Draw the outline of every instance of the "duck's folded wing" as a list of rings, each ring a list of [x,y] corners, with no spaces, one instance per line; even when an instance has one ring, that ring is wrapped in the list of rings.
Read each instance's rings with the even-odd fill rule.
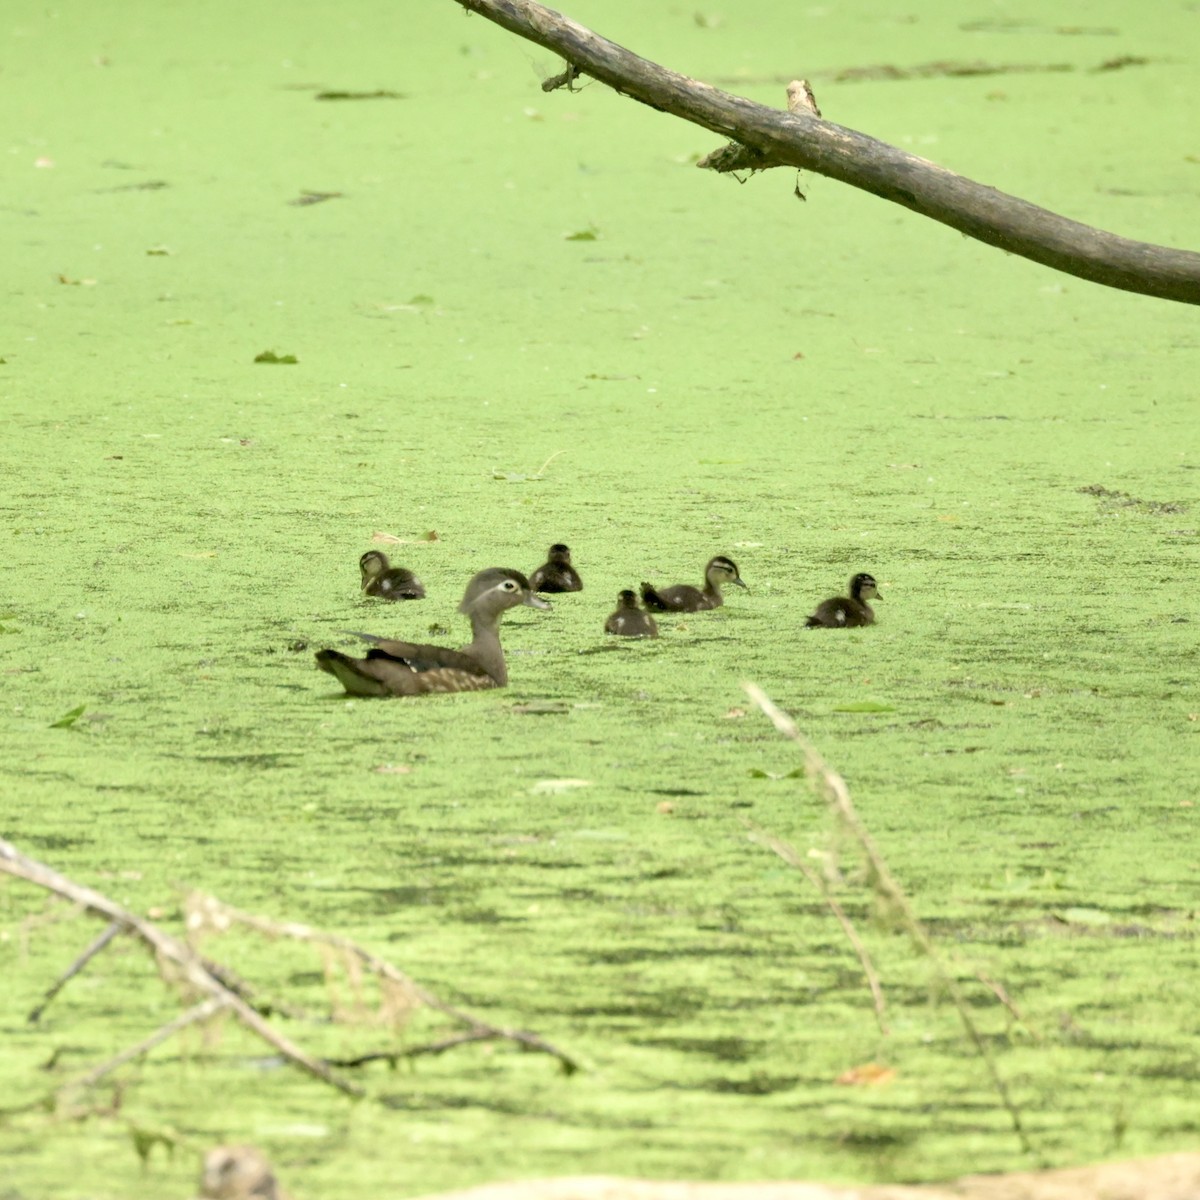
[[[372,648],[364,659],[355,659],[331,649],[323,650],[315,656],[319,667],[337,678],[349,694],[366,697],[409,696],[440,692],[471,691],[496,687],[496,681],[468,656],[439,647],[408,646],[411,651],[437,651],[438,662],[433,662],[431,653],[397,657],[379,648]]]
[[[404,693],[404,679],[395,677],[398,665],[393,662],[391,670],[365,659],[355,659],[332,649],[326,649],[316,653],[316,661],[320,669],[336,677],[350,695],[369,697],[382,697]],[[399,670],[412,681],[413,672],[399,665]]]
[[[375,644],[367,653],[367,660],[391,660],[403,664],[411,671],[419,673],[445,668],[464,671],[471,674],[487,674],[479,662],[464,652],[437,645],[424,645],[384,639],[375,639]]]

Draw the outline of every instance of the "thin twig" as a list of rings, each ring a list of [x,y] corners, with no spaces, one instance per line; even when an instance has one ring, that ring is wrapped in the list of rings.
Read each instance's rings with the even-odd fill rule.
[[[37,1023],[46,1009],[62,988],[75,976],[123,930],[121,923],[114,921],[83,951],[46,992],[41,1001],[27,1016],[27,1023]]]
[[[793,721],[755,684],[747,682],[742,687],[781,734],[798,745],[803,755],[806,774],[815,791],[829,803],[842,826],[853,838],[867,862],[873,887],[922,954],[930,961],[941,983],[949,994],[968,1036],[989,1072],[995,1089],[1007,1111],[1023,1151],[1031,1153],[1032,1147],[1023,1126],[1021,1115],[998,1068],[988,1045],[971,1015],[967,1001],[956,979],[943,962],[939,953],[855,810],[845,780],[827,764],[815,747],[800,731]]]
[[[376,1061],[387,1061],[394,1065],[401,1059],[438,1055],[462,1045],[478,1042],[499,1040],[500,1035],[495,1031],[488,1029],[477,1029],[446,1037],[438,1041],[394,1050],[369,1052],[346,1059],[326,1059],[329,1065],[341,1068],[358,1067]]]
[[[72,1089],[89,1087],[124,1064],[142,1055],[190,1025],[207,1020],[228,1007],[227,1001],[222,997],[214,996],[197,1004],[161,1027],[142,1041],[128,1048],[93,1068],[81,1077],[58,1088],[60,1094]]]
[[[548,1054],[557,1059],[565,1073],[571,1074],[580,1069],[579,1061],[537,1034],[508,1027],[495,1026],[442,1000],[386,960],[379,957],[349,939],[294,922],[277,922],[232,908],[211,897],[204,897],[203,902],[208,912],[220,919],[238,923],[271,936],[279,936],[332,947],[358,960],[375,974],[404,990],[419,1004],[438,1012],[468,1027],[469,1033],[462,1041],[491,1040],[508,1040],[516,1042],[528,1049]]]
[[[292,1063],[324,1082],[351,1096],[364,1095],[360,1086],[336,1075],[323,1064],[274,1029],[245,1001],[227,988],[205,969],[201,960],[188,946],[94,890],[75,883],[48,867],[22,854],[8,841],[0,838],[0,870],[53,892],[112,922],[139,939],[151,949],[160,965],[170,964],[179,974],[180,979],[200,994],[221,1000],[239,1022],[269,1044]]]

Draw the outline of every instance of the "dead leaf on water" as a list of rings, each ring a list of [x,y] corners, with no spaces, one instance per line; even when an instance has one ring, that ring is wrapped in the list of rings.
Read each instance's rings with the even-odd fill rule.
[[[849,1069],[837,1077],[836,1084],[846,1086],[878,1086],[889,1083],[895,1079],[897,1072],[876,1062],[869,1062]]]
[[[564,779],[549,779],[539,781],[530,788],[530,792],[535,795],[560,794],[592,785],[590,780],[566,778]]]

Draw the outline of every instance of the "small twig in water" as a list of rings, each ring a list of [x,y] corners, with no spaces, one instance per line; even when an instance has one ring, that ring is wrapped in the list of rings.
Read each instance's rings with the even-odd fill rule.
[[[46,992],[41,1001],[28,1015],[27,1020],[31,1024],[39,1021],[45,1010],[63,987],[76,975],[122,931],[122,925],[117,921],[113,921],[74,961]]]

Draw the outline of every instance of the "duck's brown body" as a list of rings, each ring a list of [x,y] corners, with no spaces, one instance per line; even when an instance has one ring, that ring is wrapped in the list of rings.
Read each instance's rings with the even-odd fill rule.
[[[583,587],[582,580],[572,565],[569,547],[558,542],[549,548],[547,561],[530,576],[530,586],[533,591],[545,593],[564,593],[581,591]]]
[[[374,644],[364,659],[356,659],[329,648],[316,653],[317,666],[336,677],[351,695],[370,697],[401,696],[448,692],[471,691],[506,686],[508,680],[506,664],[499,636],[499,621],[506,610],[522,604],[545,609],[550,605],[533,594],[524,575],[508,569],[491,568],[477,574],[469,583],[459,610],[471,618],[473,641],[461,650],[360,635]]]
[[[875,623],[875,614],[868,601],[874,598],[881,598],[874,577],[866,573],[859,573],[851,578],[848,597],[835,597],[822,602],[806,622],[806,627],[842,628],[867,626]]]
[[[736,564],[725,556],[716,556],[709,561],[705,569],[705,580],[703,589],[684,584],[657,589],[647,582],[641,584],[641,593],[647,609],[662,612],[694,612],[714,609],[723,605],[722,586],[730,584],[745,588]]]
[[[652,638],[658,636],[657,624],[651,616],[639,607],[636,593],[631,590],[622,590],[618,596],[618,607],[606,620],[604,628],[606,633],[630,638]]]
[[[423,585],[413,572],[406,569],[391,566],[386,555],[379,551],[369,551],[360,558],[360,568],[362,575],[361,587],[364,594],[390,600],[422,599],[426,595]]]

